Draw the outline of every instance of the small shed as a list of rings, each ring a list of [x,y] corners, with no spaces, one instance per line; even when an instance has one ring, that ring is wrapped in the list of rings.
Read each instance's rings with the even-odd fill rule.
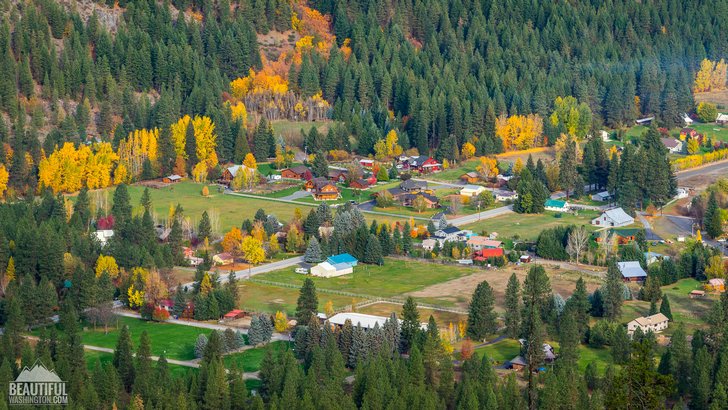
[[[245,312],[241,310],[237,309],[233,309],[224,315],[223,318],[225,320],[232,320],[236,319],[241,318],[245,315]]]
[[[700,298],[704,297],[706,293],[702,290],[692,290],[689,294],[689,296],[691,299]]]
[[[172,175],[170,175],[163,178],[163,182],[166,183],[176,183],[180,181],[181,181],[182,177],[180,175],[174,174]]]
[[[519,355],[512,359],[508,362],[508,367],[513,370],[518,371],[522,370],[528,365],[523,357]]]
[[[708,291],[724,292],[725,290],[725,280],[721,278],[712,278],[714,279],[709,279],[706,285],[705,284],[705,289]]]
[[[519,259],[520,262],[523,263],[529,263],[533,260],[532,259],[530,255],[522,255]]]
[[[226,265],[234,263],[234,257],[229,253],[221,253],[213,256],[213,262],[218,265]]]
[[[619,271],[621,272],[624,281],[633,282],[641,281],[646,280],[647,274],[642,267],[638,261],[626,261],[622,262],[617,263]]]

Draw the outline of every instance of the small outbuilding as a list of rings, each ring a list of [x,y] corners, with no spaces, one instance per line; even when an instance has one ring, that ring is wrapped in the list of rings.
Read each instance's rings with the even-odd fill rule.
[[[647,274],[642,267],[638,261],[626,261],[624,262],[617,262],[618,268],[622,275],[624,281],[631,282],[640,282],[646,280]]]
[[[545,210],[560,212],[568,212],[570,208],[570,204],[566,201],[559,200],[555,199],[547,199],[544,204]]]
[[[692,290],[689,294],[689,296],[691,299],[702,298],[705,296],[706,292],[702,290]]]
[[[479,181],[480,177],[480,175],[476,172],[467,172],[463,174],[462,174],[459,179],[469,184],[473,184]]]
[[[596,226],[613,227],[621,227],[630,225],[634,223],[634,218],[629,215],[621,208],[615,208],[606,211],[601,215],[591,221],[591,224]]]
[[[224,252],[225,253],[220,253],[213,256],[213,262],[217,265],[224,265],[233,264],[234,262],[234,258],[230,253]]]
[[[473,197],[477,196],[486,191],[486,188],[482,186],[478,185],[465,185],[460,191],[460,195],[462,196],[469,197]]]
[[[166,183],[176,183],[181,181],[182,179],[183,178],[179,175],[175,174],[171,175],[170,175],[163,178],[163,182]]]
[[[612,199],[612,195],[607,191],[602,191],[604,192],[599,192],[592,195],[591,198],[592,200],[597,201],[603,202],[607,202]]]
[[[725,292],[725,280],[721,278],[712,278],[714,279],[709,279],[705,286],[706,291]]]

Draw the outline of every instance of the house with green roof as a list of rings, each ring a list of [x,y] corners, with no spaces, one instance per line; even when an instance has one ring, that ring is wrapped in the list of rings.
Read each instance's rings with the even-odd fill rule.
[[[570,207],[569,202],[565,201],[553,199],[549,199],[545,201],[544,206],[546,210],[560,212],[565,212],[569,211]]]

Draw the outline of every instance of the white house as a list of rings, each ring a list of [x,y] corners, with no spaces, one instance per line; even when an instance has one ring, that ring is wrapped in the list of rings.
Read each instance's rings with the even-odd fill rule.
[[[98,230],[94,232],[94,235],[101,245],[101,246],[105,246],[110,238],[114,236],[114,231],[112,230]]]
[[[347,320],[349,320],[353,326],[358,326],[365,330],[374,328],[377,324],[379,328],[382,328],[389,317],[378,316],[352,312],[341,312],[343,313],[338,313],[328,318],[328,322],[332,325],[340,327],[344,325]],[[427,323],[420,323],[420,329],[427,329]],[[398,318],[398,321],[401,325],[402,320]]]
[[[689,194],[689,192],[687,188],[678,188],[677,187],[675,199],[680,199],[687,198]]]
[[[434,236],[442,241],[447,242],[460,241],[463,231],[461,229],[454,226],[450,226],[443,229],[437,230]]]
[[[425,250],[432,251],[434,248],[437,242],[435,239],[424,239],[422,243],[422,248]]]
[[[469,197],[473,197],[477,196],[486,191],[486,188],[482,186],[478,185],[465,185],[460,191],[460,195],[463,196]]]
[[[328,278],[340,276],[353,273],[353,269],[350,265],[342,264],[342,266],[337,265],[333,265],[328,262],[323,262],[314,266],[310,270],[310,274],[313,276]]]
[[[683,121],[685,125],[685,126],[689,126],[693,124],[694,121],[693,121],[687,113],[683,113],[682,116]]]
[[[519,198],[517,193],[513,191],[503,190],[497,190],[495,193],[496,200],[502,202],[510,201],[514,201]]]
[[[603,191],[603,192],[596,193],[591,196],[591,199],[595,201],[607,202],[611,199],[612,195],[607,191]]]
[[[723,125],[728,124],[728,114],[722,113],[718,113],[717,117],[716,118],[716,124],[721,125]]]
[[[639,327],[644,334],[651,330],[654,333],[659,333],[666,329],[667,329],[669,320],[663,313],[657,313],[657,314],[645,317],[640,317],[633,320],[628,323],[627,328],[628,334],[632,335]]]
[[[682,150],[683,146],[683,142],[680,140],[673,138],[661,138],[660,140],[670,153],[680,153]]]
[[[591,221],[591,224],[596,226],[613,227],[620,227],[630,225],[634,223],[634,218],[629,215],[621,208],[614,208],[606,211],[601,215]]]
[[[568,212],[570,208],[570,204],[566,201],[559,200],[553,199],[549,199],[545,201],[544,206],[546,210],[560,212]]]
[[[610,134],[605,130],[600,130],[599,133],[601,139],[605,142],[606,142],[609,140],[610,136]]]

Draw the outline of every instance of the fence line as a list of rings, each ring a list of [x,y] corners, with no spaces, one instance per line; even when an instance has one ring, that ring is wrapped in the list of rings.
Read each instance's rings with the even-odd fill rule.
[[[405,300],[400,298],[384,297],[368,295],[329,289],[317,289],[317,292],[322,293],[349,297],[353,298],[366,299],[352,306],[348,305],[354,308],[358,307],[359,304],[368,303],[374,304],[375,303],[383,302],[401,305],[405,303]],[[254,278],[246,278],[245,281],[266,285],[294,289],[301,289],[300,285],[288,283],[277,282]],[[436,305],[418,302],[416,306],[423,308],[439,311],[461,314],[467,314],[468,312],[462,309],[444,307]]]

